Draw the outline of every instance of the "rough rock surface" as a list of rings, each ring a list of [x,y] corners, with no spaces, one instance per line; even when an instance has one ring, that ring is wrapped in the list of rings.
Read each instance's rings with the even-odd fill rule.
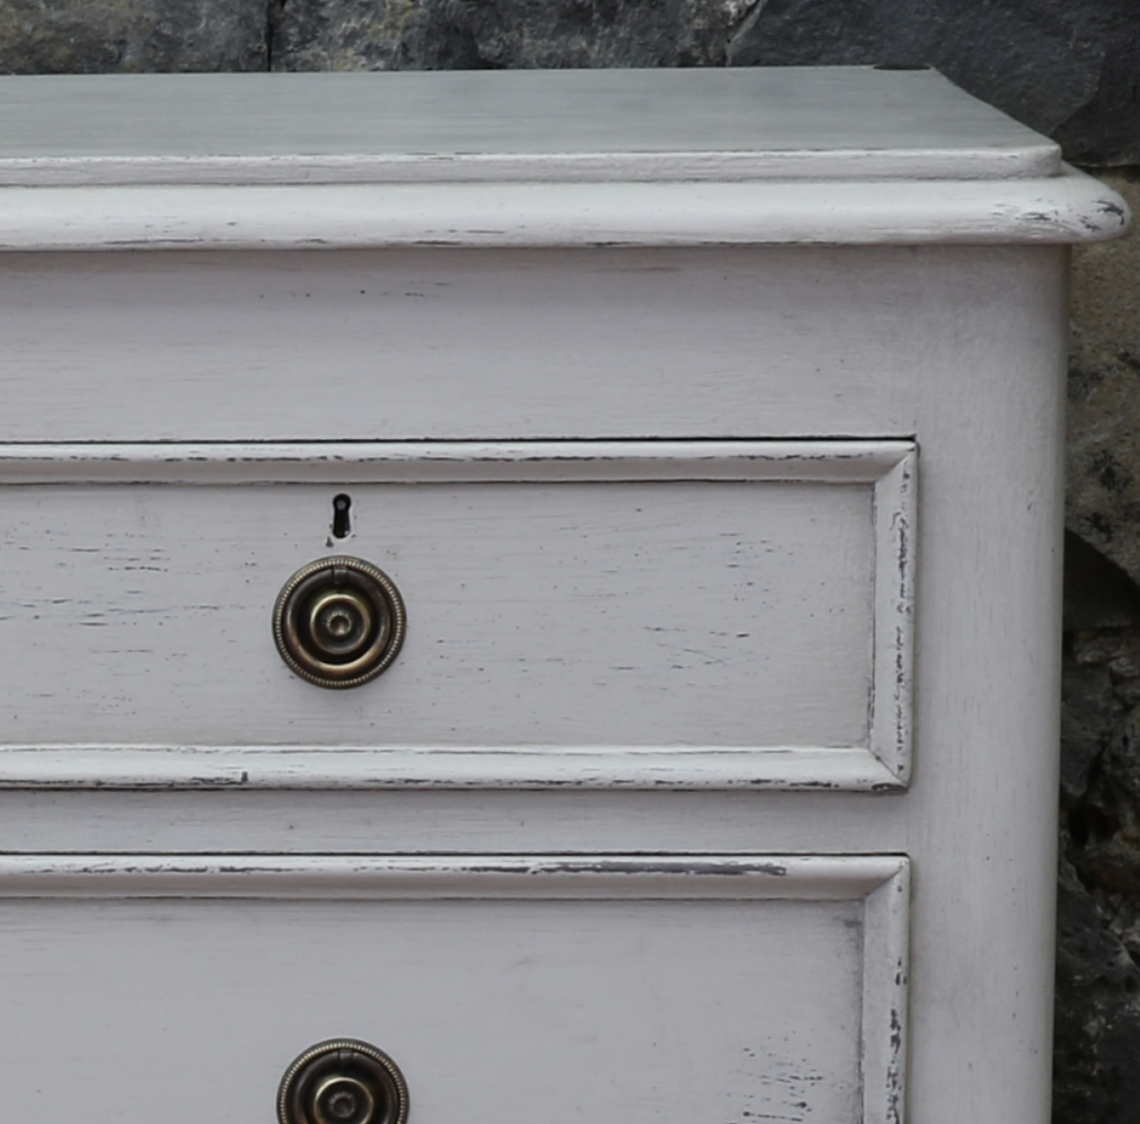
[[[1,0],[0,5],[0,72],[16,74],[262,70],[267,64],[265,0],[31,0]]]
[[[1120,241],[1077,248],[1074,254],[1073,311],[1073,346],[1069,384],[1068,489],[1067,525],[1140,582],[1140,304],[1137,289],[1140,284],[1140,234],[1135,230]],[[1104,179],[1128,198],[1135,212],[1140,215],[1140,169],[1128,169],[1105,175]]]
[[[731,37],[754,6],[753,0],[450,0],[276,0],[271,62],[274,69],[295,70],[380,68],[411,69],[564,68],[570,67],[723,65]]]
[[[1062,142],[1070,160],[1105,165],[1140,162],[1140,96],[1136,90],[1140,68],[1140,4],[1132,0],[902,0],[762,0],[728,47],[730,65],[793,65],[881,63],[903,65],[931,64],[969,91]]]
[[[1073,347],[1069,384],[1069,410],[1064,683],[1062,722],[1061,861],[1059,884],[1054,1109],[1055,1124],[1133,1124],[1140,1119],[1140,872],[1140,314],[1140,238],[1135,233],[1120,242],[1079,248],[1074,254]],[[1140,168],[1104,176],[1140,211]]]
[[[1133,1124],[1140,1116],[1140,1070],[1135,1061],[1140,1038],[1140,793],[1140,595],[1134,589],[1128,603],[1118,605],[1118,616],[1132,619],[1132,625],[1071,631],[1066,637],[1061,818],[1061,856],[1058,906],[1054,1110],[1055,1124]]]
[[[272,66],[276,69],[574,67],[617,66],[888,64],[936,66],[968,90],[1062,142],[1069,159],[1099,166],[1140,162],[1140,5],[1134,0],[929,0],[918,5],[911,0],[410,0],[273,0]]]
[[[757,0],[4,0],[0,5],[0,73],[204,70],[444,69],[461,68],[739,65],[804,65],[850,63],[933,64],[972,92],[1061,141],[1070,160],[1104,166],[1140,162],[1140,4],[1133,0]]]

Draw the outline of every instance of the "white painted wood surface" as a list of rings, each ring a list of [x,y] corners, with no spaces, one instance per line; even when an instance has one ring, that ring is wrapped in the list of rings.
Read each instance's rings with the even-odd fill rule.
[[[897,857],[693,856],[330,858],[139,856],[109,860],[57,855],[0,858],[0,987],[9,1016],[0,1026],[5,1055],[28,1057],[9,1093],[10,1110],[30,1119],[113,1113],[124,1124],[150,1122],[157,1100],[171,1124],[209,1119],[259,1120],[265,1113],[264,1093],[313,1029],[368,1038],[392,1054],[410,1082],[414,1118],[427,1124],[463,1116],[522,1124],[558,1109],[609,1123],[691,1118],[737,1121],[773,1116],[887,1124],[901,1119],[907,976],[907,863]],[[45,986],[55,998],[48,1019],[39,1007]],[[186,1058],[210,1079],[187,1079]]]
[[[816,157],[802,147],[692,150],[592,153],[582,143],[406,160],[381,143],[359,152],[286,151],[277,132],[245,155],[190,143],[173,159],[136,134],[157,160],[72,146],[64,114],[46,164],[11,150],[7,174],[57,186],[0,188],[0,243],[30,251],[0,254],[0,437],[7,509],[3,580],[81,600],[92,571],[63,542],[131,563],[131,545],[177,542],[169,563],[196,597],[172,601],[160,571],[101,571],[100,590],[180,606],[262,602],[256,632],[285,573],[325,551],[332,488],[452,497],[400,515],[418,543],[461,521],[456,495],[553,495],[530,519],[504,505],[491,521],[529,565],[541,554],[530,524],[556,510],[563,558],[584,561],[631,539],[630,496],[675,494],[647,535],[661,549],[684,523],[705,551],[730,517],[774,515],[781,580],[796,591],[771,638],[799,669],[751,723],[858,729],[850,683],[868,680],[869,622],[897,612],[910,582],[880,580],[902,540],[884,513],[906,510],[896,469],[858,478],[648,478],[696,442],[807,442],[836,451],[915,445],[921,452],[923,493],[906,552],[914,584],[913,757],[909,786],[870,790],[868,746],[826,748],[809,762],[850,792],[732,788],[731,772],[757,742],[682,767],[659,788],[627,788],[608,745],[577,776],[609,764],[589,785],[489,789],[487,761],[473,756],[476,788],[386,787],[381,757],[352,773],[353,746],[332,736],[362,703],[295,714],[325,739],[287,762],[283,746],[139,744],[140,724],[210,723],[208,691],[190,711],[172,672],[153,696],[129,640],[83,663],[108,631],[46,612],[56,636],[78,636],[74,662],[89,694],[86,710],[42,677],[16,701],[31,724],[70,723],[67,741],[5,749],[0,824],[0,970],[7,1081],[27,1118],[75,1114],[76,1098],[121,1121],[118,1074],[139,1067],[157,1095],[239,1057],[246,1067],[216,1090],[243,1119],[266,1116],[284,1063],[328,1034],[372,1034],[407,1063],[420,1119],[550,1115],[549,1088],[567,1089],[565,1058],[613,1079],[581,1102],[601,1117],[745,1124],[744,1111],[803,1116],[803,1124],[901,1120],[891,1060],[906,1046],[906,1092],[915,1124],[1047,1122],[1057,726],[1061,413],[1066,321],[1066,241],[1108,236],[1127,220],[1114,196],[1035,162],[1053,151],[981,131],[920,153],[896,117],[870,126],[899,141]],[[461,484],[455,440],[484,450],[565,441],[642,445],[628,478],[563,479],[565,464],[518,484],[492,474],[535,470],[523,456],[477,461],[492,477]],[[725,897],[662,888],[648,866],[767,859],[831,874],[822,899],[759,872],[712,877]],[[264,680],[221,683],[226,707],[245,697],[242,723],[277,723],[283,697],[331,701],[267,659]],[[541,897],[556,862],[596,865],[607,857],[634,864],[639,894]],[[828,650],[806,586],[812,575],[861,593],[861,627]],[[322,443],[419,443],[389,459],[388,471],[435,473],[433,484],[370,483],[367,458],[334,465]],[[474,893],[413,900],[377,890],[399,868],[421,889],[429,864],[458,870]],[[646,731],[700,724],[673,698],[667,723],[655,707],[612,708],[628,748]],[[614,569],[657,591],[708,559],[669,551],[666,569],[623,555]],[[906,1033],[890,1017],[907,920],[913,966]],[[788,1101],[780,1065],[812,1058],[830,1078]],[[25,642],[0,646],[0,679],[18,680],[39,657]],[[755,1068],[731,1063],[773,1018],[785,1031]],[[264,442],[319,458],[286,466],[269,448],[231,466],[225,446]],[[56,1039],[82,1080],[40,1086]],[[381,950],[399,970],[362,989],[355,968]],[[280,557],[283,572],[232,595],[233,564],[258,572]],[[388,550],[365,505],[352,550]],[[421,581],[407,554],[380,557],[403,587]],[[488,560],[496,542],[466,516],[472,557]],[[487,877],[526,887],[532,897],[477,896]],[[512,696],[466,702],[486,715],[522,705]],[[915,895],[903,908],[901,855],[914,865]],[[521,1062],[489,1090],[507,1042]],[[908,168],[879,183],[862,178],[896,158]],[[732,729],[740,695],[705,724]],[[438,769],[464,786],[453,744]],[[296,978],[309,1003],[288,1002],[280,979]],[[571,723],[602,723],[595,705],[569,714]],[[314,783],[277,789],[290,765]],[[873,887],[853,872],[895,863]],[[103,722],[111,742],[70,740]],[[607,83],[608,75],[516,81]],[[376,1011],[401,1012],[391,1038]],[[259,761],[244,783],[237,759]],[[631,883],[610,868],[602,886]]]
[[[258,75],[0,77],[0,249],[76,250],[437,246],[534,247],[812,243],[1078,242],[1114,237],[1128,225],[1127,207],[1115,193],[1061,163],[1056,145],[957,90],[933,71],[903,72],[852,67],[821,72],[796,68],[532,73],[523,72]]]
[[[1097,242],[1117,237],[1129,227],[1130,215],[1124,200],[1104,184],[1069,167],[1048,179],[913,181],[779,180],[749,182],[489,183],[436,183],[293,186],[124,186],[116,187],[0,188],[0,250],[310,249],[413,247],[555,248],[606,246],[703,246],[801,244],[992,244]]]
[[[909,766],[914,446],[904,442],[561,442],[291,445],[8,446],[0,450],[0,515],[7,566],[0,587],[0,643],[24,654],[3,685],[4,783],[149,786],[239,784],[256,786],[609,784],[883,788],[905,784]],[[284,668],[271,641],[269,619],[277,588],[314,554],[358,553],[389,571],[409,608],[409,635],[397,663],[375,684],[344,697],[303,683]],[[331,537],[332,498],[351,488],[352,534]]]
[[[900,72],[863,67],[794,68],[598,70],[344,73],[0,77],[0,184],[335,182],[367,180],[597,180],[731,179],[794,176],[837,178],[1027,178],[1055,175],[1060,167],[1058,146],[961,91],[934,71]]]
[[[978,373],[977,394],[1008,394],[1019,376],[1052,368],[1055,339],[1040,329],[1064,308],[1066,255],[1062,247],[972,247],[640,249],[494,253],[474,250],[296,253],[0,254],[0,390],[16,407],[0,412],[0,440],[7,442],[239,441],[602,438],[911,437],[921,427],[928,442],[939,411],[930,385],[961,386],[964,370]]]

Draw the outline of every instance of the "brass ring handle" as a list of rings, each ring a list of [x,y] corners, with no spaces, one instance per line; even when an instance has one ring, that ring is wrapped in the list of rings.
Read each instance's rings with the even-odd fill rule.
[[[409,1105],[407,1085],[401,1072],[389,1056],[370,1044],[355,1039],[334,1039],[314,1045],[293,1061],[286,1071],[278,1090],[277,1111],[279,1124],[405,1124]]]
[[[377,567],[356,557],[336,556],[305,565],[286,582],[277,599],[273,617],[274,640],[283,660],[299,677],[326,688],[350,688],[370,681],[388,668],[400,650],[406,629],[406,613],[400,593],[389,577]]]

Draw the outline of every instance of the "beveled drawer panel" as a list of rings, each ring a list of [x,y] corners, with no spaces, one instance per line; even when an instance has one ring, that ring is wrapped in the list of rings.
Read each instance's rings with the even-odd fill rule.
[[[0,582],[0,642],[18,653],[0,687],[4,718],[0,771],[10,783],[481,784],[617,783],[867,787],[904,783],[908,745],[913,447],[905,442],[689,442],[7,447],[0,455],[0,511],[6,564]],[[325,691],[293,675],[275,651],[269,623],[277,591],[298,567],[331,554],[359,555],[390,575],[408,608],[407,639],[391,667],[377,681],[346,691]],[[334,520],[336,496],[350,497],[349,519]]]
[[[462,1119],[528,1124],[536,1120],[589,1119],[601,1124],[800,1118],[843,1124],[892,1124],[902,1112],[907,978],[907,862],[899,857],[673,856],[347,858],[223,856],[136,856],[101,859],[67,855],[0,857],[0,981],[6,1012],[0,1039],[10,1074],[5,1100],[13,1120],[86,1119],[151,1124],[157,1103],[168,1123],[270,1120],[278,1080],[294,1055],[332,1036],[365,1039],[389,1054],[405,1075],[416,1124],[447,1124]]]

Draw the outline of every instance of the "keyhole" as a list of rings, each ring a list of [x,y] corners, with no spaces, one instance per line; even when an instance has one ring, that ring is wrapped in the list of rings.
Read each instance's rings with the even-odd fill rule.
[[[333,512],[332,533],[335,538],[342,539],[348,536],[351,531],[350,510],[352,501],[348,494],[339,494],[333,498]]]

